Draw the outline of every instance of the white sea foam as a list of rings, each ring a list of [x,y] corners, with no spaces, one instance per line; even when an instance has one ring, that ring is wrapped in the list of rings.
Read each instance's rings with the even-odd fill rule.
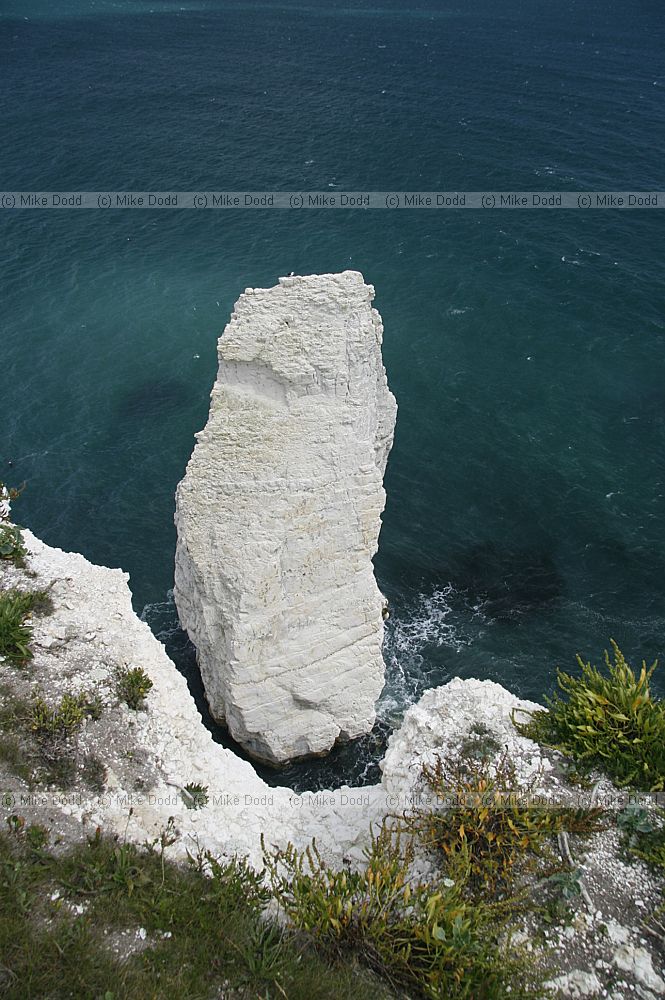
[[[464,620],[476,620],[476,627],[485,621],[481,604],[471,606],[464,594],[448,584],[427,593],[420,593],[404,608],[391,609],[391,616],[386,623],[383,652],[386,663],[386,683],[377,707],[378,718],[394,726],[398,723],[406,709],[417,700],[432,683],[440,684],[451,678],[441,661],[441,652],[444,648],[454,655],[472,644],[478,635],[477,627],[465,631]]]
[[[165,601],[145,604],[140,616],[140,620],[145,622],[158,640],[164,643],[180,630],[180,625],[174,600],[173,589],[169,589]]]

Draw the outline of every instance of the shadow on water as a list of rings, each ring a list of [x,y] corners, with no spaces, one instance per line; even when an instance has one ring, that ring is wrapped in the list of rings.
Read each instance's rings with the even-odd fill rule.
[[[560,598],[564,592],[565,582],[558,570],[552,552],[542,547],[509,548],[490,542],[473,546],[457,559],[449,578],[456,588],[466,592],[478,601],[482,601],[485,614],[490,618],[507,619],[514,615],[539,610]]]
[[[485,617],[498,620],[508,620],[514,616],[543,609],[556,601],[565,593],[565,581],[557,567],[553,553],[547,547],[538,545],[519,547],[503,546],[493,542],[482,542],[452,553],[441,566],[417,565],[413,561],[391,566],[392,585],[381,585],[390,598],[393,588],[398,593],[432,593],[442,588],[442,581],[457,594],[463,594],[471,607],[482,606]]]
[[[130,421],[138,419],[149,419],[160,418],[175,411],[179,411],[191,405],[193,390],[184,380],[170,377],[161,379],[148,379],[123,393],[116,405],[118,417]]]

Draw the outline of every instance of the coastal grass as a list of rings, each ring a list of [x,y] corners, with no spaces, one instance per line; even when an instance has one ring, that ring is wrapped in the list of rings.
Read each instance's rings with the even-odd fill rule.
[[[48,847],[46,831],[12,814],[6,834],[0,834],[0,992],[10,1000],[36,997],[94,997],[103,1000],[224,997],[228,1000],[353,1000],[366,996],[386,1000],[407,997],[434,1000],[528,1000],[548,996],[530,958],[499,943],[511,911],[510,905],[468,895],[469,858],[459,852],[445,861],[444,876],[425,880],[413,876],[414,841],[384,823],[367,853],[367,864],[358,871],[328,868],[314,845],[305,852],[264,848],[265,871],[257,873],[243,859],[221,860],[202,850],[190,855],[186,866],[168,860],[165,852],[179,837],[173,820],[154,842],[140,846],[102,835],[101,831],[64,854]],[[84,698],[49,707],[33,702],[16,708],[47,733],[78,729]],[[287,926],[265,917],[267,903],[278,903],[288,920]]]
[[[581,767],[602,769],[619,786],[632,785],[647,791],[662,791],[665,787],[665,702],[651,696],[650,680],[657,663],[648,668],[643,661],[639,675],[630,667],[617,644],[612,640],[612,656],[605,650],[605,672],[577,657],[581,675],[576,677],[557,671],[558,686],[563,694],[546,699],[547,709],[533,713],[528,722],[513,721],[519,733],[542,744],[552,746],[571,756]]]
[[[191,857],[188,866],[166,860],[163,849],[173,840],[166,833],[154,844],[141,847],[97,835],[63,856],[48,849],[42,828],[27,827],[17,817],[0,839],[0,993],[9,1000],[82,997],[104,1000],[197,1000],[222,996],[231,1000],[351,1000],[367,996],[388,1000],[394,995],[369,971],[349,962],[343,964],[320,957],[307,938],[290,933],[261,916],[268,894],[262,878],[241,861],[219,862],[206,853]]]
[[[21,667],[29,662],[33,655],[30,645],[32,638],[32,629],[26,622],[31,615],[49,613],[53,608],[47,591],[22,591],[15,588],[0,592],[0,656],[14,666]]]

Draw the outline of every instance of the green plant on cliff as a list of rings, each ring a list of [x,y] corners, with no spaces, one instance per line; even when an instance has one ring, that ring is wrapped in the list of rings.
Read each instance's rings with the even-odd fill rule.
[[[557,681],[562,693],[546,700],[547,710],[533,712],[528,722],[513,721],[519,733],[538,742],[555,747],[590,767],[595,766],[606,772],[618,786],[633,785],[649,791],[662,790],[665,786],[665,702],[651,696],[650,681],[657,662],[648,669],[644,661],[638,676],[630,666],[617,645],[612,639],[612,656],[605,650],[605,672],[576,657],[582,673],[578,678],[558,670]]]
[[[32,706],[30,723],[32,731],[40,738],[71,737],[79,730],[86,716],[84,696],[75,696],[66,692],[57,706],[50,706],[40,697],[36,698]]]
[[[209,803],[208,787],[199,783],[188,782],[183,789],[183,801],[187,809],[196,810],[204,808]]]
[[[76,695],[66,692],[58,703],[49,704],[40,696],[35,698],[23,723],[24,730],[31,735],[36,752],[32,755],[38,776],[63,788],[71,787],[79,774],[78,755],[78,734],[85,718],[97,720],[101,714],[101,703],[98,698],[85,691]],[[103,786],[104,769],[102,764],[89,755],[83,758],[80,776],[85,784],[100,791]]]
[[[0,559],[9,561],[19,568],[24,568],[27,554],[20,527],[6,522],[8,515],[4,512],[6,503],[15,501],[23,491],[25,484],[17,489],[8,487],[0,481]]]
[[[0,558],[6,560],[10,561],[19,568],[25,567],[25,559],[27,555],[27,551],[24,544],[21,530],[18,526],[5,524],[0,526]]]
[[[425,847],[447,863],[452,859],[463,859],[468,869],[467,889],[472,898],[481,899],[493,898],[499,893],[508,900],[530,875],[538,872],[541,877],[561,869],[561,859],[552,850],[552,839],[562,832],[587,835],[605,828],[604,811],[600,808],[578,809],[534,803],[536,777],[528,787],[520,787],[514,766],[505,754],[492,766],[486,761],[457,761],[450,764],[437,757],[434,762],[423,767],[422,776],[431,795],[440,806],[413,810],[404,820],[405,830],[414,834]]]
[[[96,833],[88,842],[66,851],[49,849],[45,831],[14,815],[0,839],[0,992],[6,1000],[45,997],[57,1000],[74,997],[104,1000],[193,1000],[223,996],[246,1000],[349,1000],[370,996],[375,1000],[396,1000],[370,971],[321,958],[309,943],[268,922],[262,912],[269,895],[261,877],[242,860],[218,860],[204,852],[190,858],[190,865],[174,864],[164,856],[163,846],[173,842],[171,837],[162,838],[161,848],[143,848]]]
[[[264,862],[272,892],[292,925],[311,936],[325,954],[337,956],[354,955],[381,975],[395,990],[407,990],[409,996],[443,1000],[493,1000],[542,996],[542,991],[518,953],[505,950],[498,943],[499,934],[505,928],[505,915],[501,907],[467,899],[463,890],[468,876],[468,858],[460,855],[451,860],[448,870],[455,877],[430,881],[418,879],[413,873],[413,844],[411,838],[401,840],[399,831],[384,824],[366,852],[367,865],[360,870],[335,870],[326,864],[314,843],[302,853],[289,844],[285,850],[264,848]]]
[[[25,623],[30,615],[50,611],[50,599],[47,591],[36,591],[28,592],[12,589],[0,593],[0,657],[4,657],[8,662],[15,666],[24,666],[33,656],[30,646],[32,636],[32,628]]]
[[[123,668],[118,671],[116,677],[116,693],[120,700],[125,702],[130,709],[138,710],[144,707],[144,699],[153,686],[153,683],[143,668],[137,667],[135,668]]]

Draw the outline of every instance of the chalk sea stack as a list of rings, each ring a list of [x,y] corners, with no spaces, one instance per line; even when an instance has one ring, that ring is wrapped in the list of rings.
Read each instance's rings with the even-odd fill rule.
[[[200,434],[176,496],[176,535],[175,600],[181,622],[194,643],[211,713],[253,757],[278,765],[297,758],[325,753],[339,740],[350,740],[370,730],[375,720],[375,703],[384,683],[382,597],[375,581],[372,562],[377,546],[385,495],[382,482],[396,419],[396,402],[388,387],[381,354],[382,322],[371,303],[375,292],[357,271],[338,274],[287,277],[271,289],[247,289],[239,299],[218,345],[219,367],[206,426]]]

